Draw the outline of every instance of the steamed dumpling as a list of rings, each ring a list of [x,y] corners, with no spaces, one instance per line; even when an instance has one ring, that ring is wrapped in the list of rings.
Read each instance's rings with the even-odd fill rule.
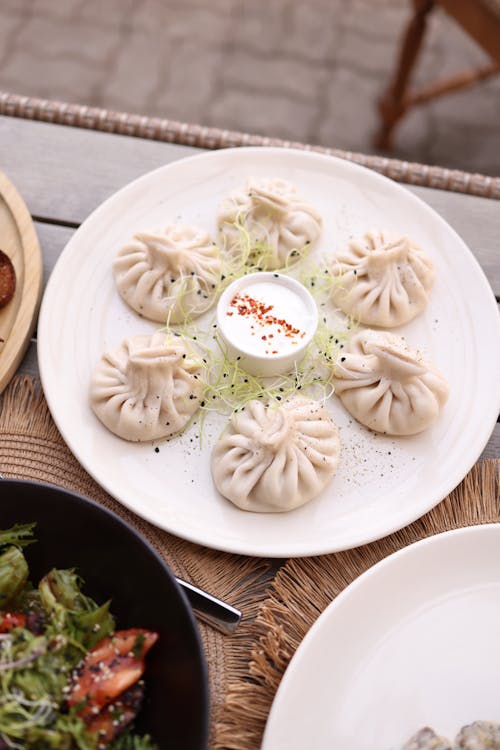
[[[249,181],[246,186],[231,193],[223,202],[219,209],[217,218],[220,244],[223,251],[238,262],[244,263],[249,258],[264,270],[271,270],[283,267],[301,257],[309,250],[320,235],[322,223],[321,217],[316,210],[300,197],[293,183],[280,179],[255,179]]]
[[[153,321],[178,323],[197,316],[204,312],[212,305],[221,276],[220,252],[206,231],[199,228],[177,224],[169,224],[162,232],[139,232],[134,235],[133,240],[120,250],[113,264],[114,275],[118,290],[125,302],[141,315]]]
[[[429,293],[434,281],[434,268],[432,262],[426,254],[406,236],[390,238],[385,232],[379,231],[366,233],[363,239],[351,242],[347,250],[339,254],[334,260],[332,271],[334,282],[332,297],[339,308],[363,324],[391,328],[408,322],[421,312],[427,305]]]
[[[437,418],[448,397],[448,386],[444,377],[428,362],[424,360],[419,352],[409,347],[404,338],[388,332],[371,330],[363,330],[352,337],[344,354],[334,365],[333,380],[335,392],[352,416],[360,422],[375,431],[395,435],[409,435],[419,433],[431,425]]]
[[[500,724],[495,722],[485,721],[477,721],[462,728],[456,738],[453,746],[454,750],[500,750]]]
[[[263,512],[278,512],[291,510],[306,503],[320,493],[333,477],[339,462],[340,445],[337,429],[324,406],[317,402],[301,397],[294,397],[280,406],[266,405],[257,400],[251,401],[241,412],[233,414],[228,428],[222,435],[212,453],[212,474],[217,488],[222,495],[244,510]]]
[[[425,727],[420,730],[403,746],[402,750],[452,750],[452,745],[446,738],[438,736],[434,731],[434,730],[428,727]]]
[[[131,441],[147,441],[167,437],[182,430],[199,407],[204,384],[201,359],[193,351],[187,339],[157,332],[151,335],[139,335],[126,339],[118,349],[103,355],[91,379],[90,394],[90,404],[96,415],[110,431],[122,438]]]

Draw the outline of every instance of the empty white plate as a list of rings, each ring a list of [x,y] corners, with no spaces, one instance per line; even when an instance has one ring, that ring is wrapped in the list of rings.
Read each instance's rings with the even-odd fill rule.
[[[290,663],[278,690],[266,728],[262,750],[399,750],[412,734],[426,725],[452,740],[462,726],[477,720],[500,721],[499,677],[500,669],[500,524],[465,528],[441,534],[409,546],[383,560],[357,579],[331,603],[307,634]]]

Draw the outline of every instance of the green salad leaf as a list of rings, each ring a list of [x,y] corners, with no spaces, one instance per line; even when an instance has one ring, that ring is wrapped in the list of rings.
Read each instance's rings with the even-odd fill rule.
[[[14,546],[21,548],[33,543],[36,541],[33,537],[33,533],[36,523],[31,523],[29,524],[17,524],[6,530],[0,530],[0,548],[6,546]]]
[[[74,646],[84,651],[91,649],[95,644],[114,631],[115,627],[114,619],[109,610],[110,601],[99,606],[90,598],[84,595],[80,589],[83,581],[72,569],[66,570],[58,570],[54,569],[41,580],[39,587],[39,591],[42,604],[48,614],[51,625],[58,632],[63,633]]]
[[[153,743],[149,735],[147,735],[140,737],[127,732],[116,740],[111,744],[109,750],[158,750],[157,745]]]
[[[38,589],[34,588],[31,582],[28,580],[20,591],[16,596],[9,600],[8,607],[10,611],[22,613],[35,613],[45,620],[45,611],[43,607]],[[0,611],[2,608],[0,605]]]
[[[21,550],[14,546],[9,546],[0,556],[0,609],[4,608],[7,603],[21,593],[28,579],[29,571],[27,563]]]
[[[64,636],[51,637],[47,634],[37,636],[23,628],[18,628],[0,645],[0,684],[2,688],[2,696],[6,693],[25,696],[27,700],[54,703],[62,702],[63,690],[69,679],[72,670],[77,664],[80,658],[80,653],[70,645]]]
[[[75,747],[79,750],[95,750],[97,742],[95,737],[93,737],[87,733],[83,721],[77,717],[73,717],[66,715],[59,715],[55,722],[50,728],[33,727],[28,730],[24,738],[28,744],[28,748],[35,750],[74,750]]]
[[[0,530],[0,549],[4,550],[0,553],[0,611],[7,604],[18,596],[25,586],[29,573],[28,565],[21,549],[34,542],[33,531],[36,524],[17,524],[6,530]]]

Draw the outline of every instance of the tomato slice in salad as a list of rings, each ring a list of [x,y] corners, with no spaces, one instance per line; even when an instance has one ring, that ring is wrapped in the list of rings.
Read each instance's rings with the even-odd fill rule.
[[[44,617],[36,612],[21,613],[11,612],[0,613],[0,634],[10,633],[14,628],[18,627],[25,628],[35,634],[39,635],[43,633],[44,627]]]
[[[5,613],[0,613],[0,634],[4,634],[9,632],[17,627],[25,627],[26,623],[27,615],[22,613],[3,612]]]
[[[144,687],[142,683],[137,683],[107,706],[98,714],[87,722],[87,729],[89,733],[97,736],[97,750],[101,750],[107,747],[134,719],[141,705],[144,692]]]
[[[97,750],[102,750],[108,746],[134,719],[136,715],[136,711],[131,708],[125,707],[121,709],[117,717],[116,711],[108,706],[99,714],[87,723],[87,730],[90,734],[97,735]]]
[[[77,669],[74,680],[67,698],[68,706],[76,708],[77,714],[87,722],[97,716],[101,711],[140,679],[144,671],[145,665],[144,660],[146,655],[158,638],[158,634],[144,629],[135,628],[127,630],[118,631],[112,636],[105,638],[90,651]]]

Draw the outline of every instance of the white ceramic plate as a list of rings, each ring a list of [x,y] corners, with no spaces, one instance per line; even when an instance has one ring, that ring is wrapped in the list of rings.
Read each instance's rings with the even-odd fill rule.
[[[307,152],[269,148],[245,148],[208,153],[176,162],[145,175],[113,195],[84,222],[63,251],[48,283],[38,326],[40,371],[50,410],[67,444],[88,472],[115,498],[151,522],[179,536],[215,548],[243,554],[280,557],[318,554],[357,546],[401,528],[433,507],[459,482],[478,457],[492,431],[500,403],[499,322],[493,295],[483,274],[469,250],[444,220],[400,185],[349,162]],[[227,192],[244,183],[250,175],[289,178],[324,217],[324,228],[318,252],[331,254],[352,236],[375,226],[407,233],[430,252],[438,273],[427,311],[402,329],[409,341],[433,359],[451,383],[451,396],[437,424],[420,436],[399,440],[373,434],[353,422],[334,398],[330,410],[340,426],[343,452],[340,470],[325,492],[302,508],[287,514],[254,514],[241,511],[220,496],[213,486],[209,464],[210,451],[225,423],[222,418],[207,425],[201,450],[196,426],[181,437],[159,446],[130,444],[112,435],[101,425],[88,406],[88,387],[92,371],[103,352],[117,346],[125,337],[154,330],[157,326],[140,318],[123,303],[115,288],[111,267],[115,254],[136,230],[161,227],[173,219],[200,225],[215,234],[217,205]]]
[[[498,678],[500,669],[500,524],[461,529],[438,535],[412,545],[388,557],[358,578],[329,605],[305,637],[287,669],[274,701],[266,728],[262,750],[398,750],[417,731],[426,725],[452,740],[462,726],[477,720],[500,721]]]

